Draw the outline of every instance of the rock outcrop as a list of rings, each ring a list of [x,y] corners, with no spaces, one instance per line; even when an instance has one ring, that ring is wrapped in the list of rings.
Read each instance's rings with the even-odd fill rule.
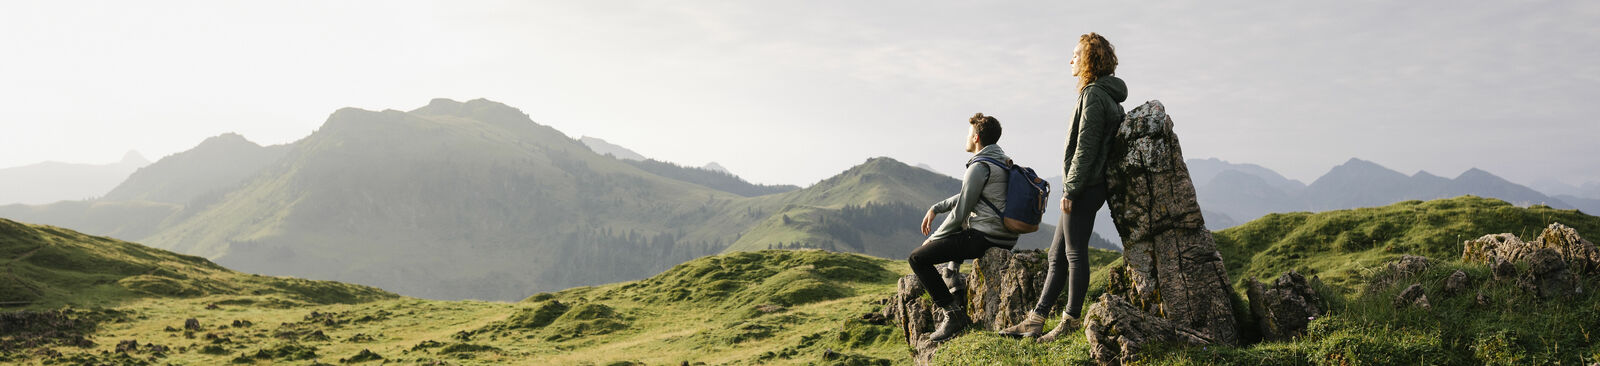
[[[1551,249],[1562,259],[1573,272],[1585,274],[1600,271],[1600,250],[1592,243],[1582,238],[1575,230],[1560,223],[1552,223],[1532,242],[1523,242],[1513,234],[1507,233],[1486,235],[1477,239],[1465,241],[1463,245],[1462,262],[1496,265],[1496,259],[1503,259],[1510,262],[1520,262],[1542,249]]]
[[[1085,314],[1085,334],[1091,341],[1090,356],[1103,365],[1118,365],[1139,360],[1138,351],[1148,344],[1177,342],[1179,343],[1202,344],[1211,343],[1209,336],[1191,328],[1180,326],[1169,320],[1134,306],[1120,296],[1109,294],[1103,294],[1098,300]]]
[[[919,365],[929,364],[937,346],[928,341],[929,335],[937,323],[933,316],[933,303],[924,295],[927,290],[914,275],[908,275],[899,279],[897,293],[888,300],[882,311],[883,316],[894,321],[900,328],[908,344],[912,349],[913,356]]]
[[[1492,234],[1463,242],[1462,262],[1490,264],[1495,281],[1515,280],[1519,287],[1543,300],[1579,294],[1583,291],[1579,275],[1600,273],[1600,251],[1595,244],[1584,239],[1573,229],[1559,223],[1551,223],[1534,241],[1524,242],[1511,233]],[[1518,273],[1515,263],[1527,263],[1528,269]]]
[[[1124,267],[1113,269],[1106,296],[1091,306],[1085,321],[1086,326],[1102,329],[1135,321],[1168,322],[1157,326],[1118,329],[1118,336],[1109,336],[1103,332],[1090,332],[1088,338],[1095,350],[1119,350],[1124,353],[1116,357],[1095,353],[1096,360],[1103,363],[1116,363],[1131,357],[1127,352],[1141,348],[1140,342],[1163,340],[1234,345],[1238,342],[1237,325],[1232,313],[1232,292],[1221,257],[1204,222],[1172,122],[1159,101],[1150,101],[1130,111],[1111,141],[1106,171],[1111,215],[1124,242]],[[1166,332],[1162,334],[1131,334],[1145,329]],[[1117,307],[1119,297],[1137,311]]]
[[[969,316],[972,320],[969,330],[997,331],[1022,320],[1035,304],[1042,289],[1046,268],[1045,253],[1037,250],[1013,251],[993,247],[975,261],[969,274],[955,272],[956,267],[939,266],[941,275],[947,284],[959,284],[965,291],[958,291],[956,298],[965,303]],[[893,321],[900,326],[918,364],[930,364],[938,345],[928,341],[929,335],[941,319],[935,319],[932,313],[932,301],[924,294],[926,290],[914,275],[906,275],[899,280],[897,293],[887,301],[882,316]]]
[[[1525,257],[1530,267],[1517,280],[1517,285],[1525,291],[1542,299],[1549,299],[1569,296],[1581,292],[1577,278],[1569,269],[1568,264],[1556,250],[1551,248],[1545,248],[1533,252]]]
[[[1302,334],[1311,320],[1326,313],[1328,309],[1322,298],[1303,276],[1294,271],[1289,271],[1281,276],[1268,288],[1253,278],[1249,280],[1247,292],[1252,312],[1264,340],[1288,340]]]
[[[970,304],[968,310],[976,328],[997,331],[1022,321],[1036,304],[1042,290],[1047,270],[1047,261],[1045,253],[1036,250],[1016,252],[995,248],[988,251],[977,260],[968,279]]]

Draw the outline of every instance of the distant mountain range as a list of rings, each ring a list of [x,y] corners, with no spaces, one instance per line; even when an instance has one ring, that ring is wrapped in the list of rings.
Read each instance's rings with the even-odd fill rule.
[[[654,160],[596,138],[573,139],[511,107],[483,99],[462,102],[438,99],[414,111],[339,109],[312,135],[287,145],[261,146],[234,134],[219,135],[137,171],[99,200],[0,206],[0,217],[66,227],[202,257],[242,271],[359,283],[426,298],[514,300],[539,291],[640,279],[696,257],[731,251],[814,248],[900,259],[924,240],[915,225],[930,204],[955,193],[961,183],[952,177],[887,158],[873,158],[809,187],[758,185],[718,169],[689,167]],[[1271,212],[1319,211],[1470,194],[1503,199],[1517,204],[1542,203],[1558,208],[1595,204],[1595,200],[1557,200],[1475,168],[1451,180],[1424,173],[1407,176],[1355,158],[1307,186],[1259,166],[1208,159],[1188,161],[1209,226],[1217,231]],[[1020,248],[1045,248],[1054,227],[1023,237]],[[1115,234],[1092,239],[1094,247],[1118,249]],[[1108,216],[1100,217],[1096,232],[1116,233]],[[1051,209],[1044,223],[1055,224],[1060,211]]]
[[[1600,206],[1581,199],[1574,199],[1575,203],[1547,195],[1476,168],[1470,169],[1453,178],[1446,178],[1421,171],[1409,176],[1369,161],[1352,158],[1307,185],[1285,178],[1273,171],[1253,164],[1235,164],[1215,159],[1187,160],[1201,206],[1208,210],[1227,216],[1229,222],[1238,223],[1252,221],[1268,213],[1309,211],[1314,212],[1386,205],[1407,200],[1429,200],[1467,195],[1496,198],[1521,206],[1540,204],[1559,209],[1579,209],[1587,213],[1600,212]]]
[[[139,241],[151,246],[204,257],[241,271],[358,283],[425,298],[515,300],[536,292],[643,278],[690,259],[726,251],[817,248],[902,259],[924,239],[916,225],[927,206],[958,191],[958,180],[885,158],[874,158],[810,187],[754,185],[727,173],[649,160],[626,160],[604,155],[548,126],[537,124],[516,108],[482,99],[465,102],[439,99],[413,111],[338,109],[314,134],[288,145],[262,147],[233,134],[214,137],[139,171],[101,200],[51,204],[0,206],[0,217],[67,227],[90,233]],[[1045,234],[1025,237],[1022,248],[1043,248],[1049,237]]]
[[[55,162],[45,162],[24,166],[0,169],[0,205],[17,203],[26,204],[43,204],[69,200],[87,200],[97,198],[124,180],[137,169],[151,163],[137,152],[129,151],[120,161],[108,164],[79,164]]]

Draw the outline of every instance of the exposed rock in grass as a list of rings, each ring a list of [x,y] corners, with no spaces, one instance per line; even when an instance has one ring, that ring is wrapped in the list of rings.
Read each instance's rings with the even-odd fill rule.
[[[937,346],[927,341],[935,323],[933,318],[931,301],[923,296],[926,290],[914,275],[906,275],[898,280],[898,285],[896,295],[892,296],[882,311],[886,318],[893,319],[904,336],[907,344],[912,347],[913,358],[920,364],[928,364]]]
[[[1524,258],[1529,264],[1529,268],[1517,279],[1517,285],[1529,293],[1544,299],[1570,296],[1581,291],[1576,277],[1569,269],[1567,262],[1563,260],[1560,253],[1553,248],[1543,248],[1528,255]]]
[[[114,310],[81,310],[65,308],[56,310],[36,311],[25,310],[5,313],[0,313],[0,352],[23,350],[38,347],[51,346],[92,347],[96,344],[85,337],[97,329],[99,322],[124,318],[127,314]]]
[[[1269,340],[1287,340],[1302,334],[1311,320],[1326,313],[1327,309],[1320,295],[1312,288],[1304,277],[1294,271],[1290,271],[1280,276],[1269,289],[1254,279],[1249,279],[1247,292],[1252,313],[1256,320],[1263,338]]]
[[[382,356],[367,349],[363,349],[357,354],[349,358],[341,358],[339,363],[357,363],[378,360],[383,360]]]
[[[1502,259],[1512,262],[1526,261],[1537,252],[1543,249],[1552,249],[1572,272],[1584,274],[1600,271],[1600,250],[1592,243],[1582,238],[1575,230],[1560,223],[1550,223],[1534,241],[1524,242],[1511,233],[1492,234],[1464,242],[1462,260],[1471,263],[1497,264],[1496,259]]]
[[[1190,328],[1177,325],[1171,321],[1136,307],[1117,295],[1108,293],[1102,295],[1085,313],[1085,333],[1090,343],[1090,356],[1098,363],[1104,365],[1119,365],[1139,360],[1138,351],[1151,344],[1166,343],[1209,344],[1214,342],[1205,334]]]
[[[1397,295],[1392,304],[1397,309],[1415,305],[1420,306],[1428,304],[1424,290],[1420,283],[1416,283],[1411,285],[1402,291]]]
[[[195,331],[202,331],[201,326],[199,321],[195,318],[188,318],[185,322],[184,327],[186,330]]]
[[[1455,270],[1446,280],[1443,290],[1444,295],[1448,297],[1462,292],[1468,289],[1471,284],[1470,278],[1466,272],[1461,270]]]
[[[1516,266],[1510,261],[1504,258],[1494,258],[1491,265],[1494,281],[1503,281],[1515,279],[1516,273]]]

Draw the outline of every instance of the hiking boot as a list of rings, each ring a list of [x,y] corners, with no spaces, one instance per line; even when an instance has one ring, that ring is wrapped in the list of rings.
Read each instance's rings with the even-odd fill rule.
[[[1043,343],[1053,342],[1061,335],[1075,330],[1081,326],[1081,320],[1064,312],[1057,326],[1049,332],[1038,338],[1038,342]]]
[[[951,338],[958,334],[965,329],[970,321],[962,305],[956,302],[951,303],[936,310],[943,317],[943,321],[938,325],[936,329],[930,336],[929,340],[933,342],[942,342]]]
[[[1046,319],[1043,315],[1030,311],[1024,320],[1019,323],[998,332],[998,335],[1013,338],[1022,338],[1020,337],[1035,338],[1040,337],[1043,332],[1044,323]]]
[[[950,291],[955,303],[966,303],[966,283],[959,271],[960,262],[949,262],[948,265],[939,267],[938,270],[944,283]]]

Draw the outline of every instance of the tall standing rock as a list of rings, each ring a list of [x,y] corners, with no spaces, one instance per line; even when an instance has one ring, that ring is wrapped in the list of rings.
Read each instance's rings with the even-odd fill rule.
[[[1137,309],[1169,322],[1175,327],[1212,343],[1233,345],[1238,343],[1237,325],[1232,312],[1232,293],[1221,256],[1204,222],[1172,122],[1159,101],[1151,101],[1130,111],[1110,144],[1107,165],[1108,201],[1113,219],[1124,242],[1124,266],[1113,270],[1116,282],[1108,285],[1108,293],[1124,298]],[[1092,306],[1086,321],[1090,323],[1116,324],[1118,319],[1097,319],[1095,314],[1119,314],[1115,312],[1095,312],[1094,307],[1110,306],[1103,300]],[[1100,337],[1089,331],[1090,343],[1118,342],[1131,337]],[[1101,349],[1137,349],[1122,344]],[[1117,361],[1100,359],[1109,364]]]

